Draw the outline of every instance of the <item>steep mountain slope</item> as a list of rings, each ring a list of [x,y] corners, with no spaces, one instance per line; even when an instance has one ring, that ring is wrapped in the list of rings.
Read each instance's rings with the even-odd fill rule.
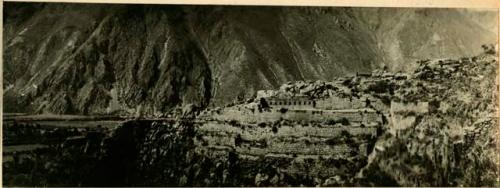
[[[115,100],[119,101],[117,109],[140,108],[141,105],[146,105],[145,111],[151,114],[154,110],[163,111],[181,101],[206,104],[210,98],[210,83],[211,79],[206,57],[185,25],[181,15],[165,15],[169,10],[157,11],[152,9],[117,6],[111,7],[100,6],[87,8],[98,13],[82,19],[73,20],[79,17],[78,12],[71,9],[86,10],[82,7],[62,5],[63,7],[47,6],[38,14],[51,16],[59,8],[69,8],[62,11],[63,15],[55,16],[54,20],[33,16],[35,20],[28,20],[24,32],[14,37],[7,47],[5,54],[6,70],[29,70],[20,74],[6,74],[6,84],[14,84],[12,92],[7,89],[6,96],[13,94],[21,96],[21,106],[30,106],[32,111],[40,112],[73,113],[103,113],[113,109],[108,104]],[[18,57],[26,57],[25,61],[14,63]],[[31,43],[31,37],[41,40],[41,42]],[[32,45],[38,45],[30,49],[22,50]],[[44,28],[47,24],[54,26]]]
[[[378,45],[383,52],[384,62],[391,70],[396,71],[402,70],[410,72],[413,68],[410,62],[425,59],[448,58],[457,58],[475,55],[482,52],[480,46],[487,43],[496,43],[498,29],[497,16],[495,12],[486,10],[466,9],[405,9],[384,8],[380,9],[364,9],[358,12],[367,25],[374,29],[374,34],[377,39]]]
[[[455,10],[338,8],[248,7],[113,5],[6,3],[4,23],[4,109],[8,112],[69,113],[98,114],[116,112],[131,114],[159,115],[177,105],[193,103],[199,106],[226,104],[239,96],[247,97],[254,94],[256,90],[276,88],[284,82],[298,80],[330,80],[337,76],[350,75],[371,70],[385,65],[395,71],[412,69],[407,62],[417,59],[440,57],[454,57],[476,53],[481,43],[496,43],[496,34],[484,28],[481,21],[475,20],[476,16]],[[481,17],[495,17],[494,12],[489,12]]]

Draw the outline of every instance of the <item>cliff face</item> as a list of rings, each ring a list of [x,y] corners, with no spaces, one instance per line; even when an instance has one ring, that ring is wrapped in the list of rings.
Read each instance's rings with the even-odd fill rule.
[[[462,11],[449,10],[337,8],[249,7],[114,5],[6,3],[4,23],[4,108],[6,112],[67,113],[99,114],[115,112],[152,115],[168,111],[173,106],[191,103],[201,106],[226,104],[239,96],[248,97],[260,89],[276,88],[284,82],[296,80],[331,80],[335,77],[365,72],[385,65],[393,70],[412,70],[406,62],[421,58],[452,57],[478,53],[480,44],[496,42],[496,34],[470,14]],[[486,17],[494,17],[495,13],[486,13]]]

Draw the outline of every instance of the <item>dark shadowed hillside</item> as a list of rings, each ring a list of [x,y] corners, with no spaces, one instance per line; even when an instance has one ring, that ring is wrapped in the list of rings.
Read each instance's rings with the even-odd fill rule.
[[[331,80],[335,77],[365,72],[384,66],[394,71],[410,71],[412,62],[418,59],[449,57],[459,57],[478,53],[481,44],[496,43],[496,36],[490,22],[496,22],[496,12],[461,11],[448,9],[400,9],[256,7],[111,5],[5,3],[4,14],[4,109],[8,112],[67,113],[99,114],[117,112],[131,114],[159,115],[177,105],[192,103],[202,106],[226,104],[239,96],[249,97],[258,90],[276,88],[287,81],[304,80]]]

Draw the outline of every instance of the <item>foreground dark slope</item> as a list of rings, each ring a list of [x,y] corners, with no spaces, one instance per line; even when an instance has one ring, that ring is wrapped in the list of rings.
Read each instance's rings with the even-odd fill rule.
[[[6,3],[4,23],[4,104],[6,112],[66,113],[98,114],[116,112],[135,114],[159,115],[177,105],[192,103],[202,106],[213,104],[219,105],[230,102],[239,96],[250,97],[256,90],[275,88],[286,81],[301,80],[330,80],[337,76],[350,75],[371,70],[385,65],[395,71],[412,69],[405,63],[417,59],[444,57],[455,57],[476,53],[480,44],[496,42],[496,35],[483,27],[469,15],[453,10],[312,8],[175,6],[112,5],[36,4]]]

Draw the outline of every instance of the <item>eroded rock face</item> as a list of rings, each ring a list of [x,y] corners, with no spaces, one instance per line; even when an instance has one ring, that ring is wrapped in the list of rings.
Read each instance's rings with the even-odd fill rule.
[[[192,103],[202,107],[210,104],[221,105],[232,101],[238,97],[248,97],[262,89],[275,89],[287,81],[304,80],[331,80],[337,76],[352,75],[358,72],[369,72],[373,69],[385,65],[394,70],[405,70],[412,66],[400,63],[419,58],[431,58],[439,56],[455,57],[477,52],[479,44],[496,42],[495,34],[476,23],[475,17],[460,11],[447,10],[393,9],[372,9],[265,7],[164,6],[128,5],[98,5],[6,3],[4,25],[4,99],[6,111],[95,114],[111,113],[152,115],[167,112],[174,106]],[[434,27],[425,27],[420,24],[429,24]],[[472,44],[466,47],[454,44]],[[436,49],[448,49],[443,52]],[[445,42],[449,40],[461,42]],[[488,17],[487,13],[481,17]]]

